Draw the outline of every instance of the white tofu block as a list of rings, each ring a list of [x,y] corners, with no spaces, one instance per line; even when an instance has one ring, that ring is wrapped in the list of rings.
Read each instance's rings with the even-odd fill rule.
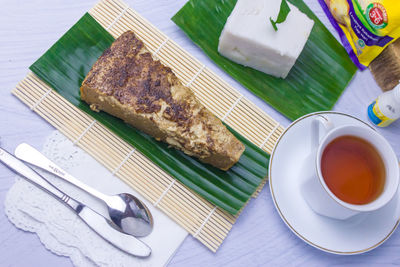
[[[298,10],[299,9],[288,2],[291,10],[287,17],[285,22],[277,25],[279,31],[275,31],[270,21],[270,16],[275,21],[277,17],[280,9],[281,0],[238,0],[236,5],[228,19],[220,36],[218,49],[219,53],[235,62],[275,76],[285,78],[299,56],[307,41],[313,26],[314,21]]]

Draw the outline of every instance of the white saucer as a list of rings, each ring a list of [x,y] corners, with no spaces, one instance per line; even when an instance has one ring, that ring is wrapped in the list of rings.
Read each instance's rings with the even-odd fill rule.
[[[305,160],[311,151],[310,137],[311,129],[310,124],[314,116],[321,115],[329,117],[335,125],[354,124],[370,127],[367,123],[348,115],[335,112],[319,112],[304,116],[291,124],[280,137],[272,153],[269,168],[269,184],[275,206],[286,225],[299,237],[307,243],[323,251],[336,254],[359,254],[376,248],[389,238],[399,224],[400,212],[400,195],[399,191],[389,203],[379,210],[365,214],[360,214],[346,220],[331,219],[314,213],[307,204],[301,195],[300,188],[304,178],[301,172]]]

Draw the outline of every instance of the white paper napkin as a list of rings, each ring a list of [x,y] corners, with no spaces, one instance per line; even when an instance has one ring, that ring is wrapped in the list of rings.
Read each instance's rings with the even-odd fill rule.
[[[146,259],[140,259],[129,255],[117,249],[102,239],[95,233],[68,208],[45,192],[21,178],[17,178],[15,183],[7,194],[5,202],[5,211],[10,221],[17,227],[26,231],[35,232],[47,249],[56,254],[70,257],[75,266],[162,266],[167,264],[170,259],[187,235],[186,231],[154,207],[136,192],[117,178],[80,148],[74,145],[56,130],[48,139],[42,152],[49,158],[65,170],[84,182],[107,194],[114,194],[125,192],[135,195],[147,205],[154,217],[154,230],[149,236],[140,239],[152,247],[152,255]],[[104,216],[108,216],[107,210],[101,202],[62,180],[44,172],[40,171],[50,181],[72,197],[86,204]]]

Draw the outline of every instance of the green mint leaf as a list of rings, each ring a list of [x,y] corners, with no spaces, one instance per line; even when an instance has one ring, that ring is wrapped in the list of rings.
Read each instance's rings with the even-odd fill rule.
[[[270,17],[270,21],[275,31],[279,30],[278,29],[276,25],[277,24],[279,24],[285,21],[288,15],[291,10],[286,0],[282,0],[281,2],[280,9],[278,16],[275,22],[272,18],[273,17]]]
[[[270,16],[270,21],[275,31],[279,30],[278,29],[276,25],[276,22],[273,21],[271,17]]]

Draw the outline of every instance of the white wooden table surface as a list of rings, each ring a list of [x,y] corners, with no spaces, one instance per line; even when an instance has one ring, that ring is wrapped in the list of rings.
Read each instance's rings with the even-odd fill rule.
[[[26,142],[38,148],[42,146],[47,136],[54,129],[10,94],[16,83],[26,75],[29,66],[41,55],[89,9],[95,4],[96,0],[83,1],[61,0],[52,0],[10,1],[0,0],[0,128],[1,146],[12,152],[19,142]],[[252,200],[240,217],[222,246],[217,253],[213,254],[192,237],[187,238],[170,263],[170,266],[271,266],[304,265],[309,266],[358,264],[364,266],[368,264],[385,265],[400,264],[400,233],[398,229],[387,242],[374,251],[359,256],[343,256],[331,255],[317,250],[304,243],[288,230],[275,210],[267,186],[256,200]],[[170,19],[184,4],[187,0],[126,0],[126,2],[178,43],[222,77],[282,124],[286,126],[291,122],[249,92],[213,64],[185,35]],[[6,219],[2,204],[0,210],[0,266],[72,266],[68,258],[56,256],[45,249],[36,235],[18,230]],[[357,74],[336,105],[334,109],[367,120],[366,113],[367,105],[381,92],[368,70]],[[398,157],[400,156],[400,121],[385,129],[378,129],[389,141],[394,148]],[[14,182],[14,173],[0,165],[0,202],[3,203],[7,191]],[[325,24],[332,30],[316,0],[305,0]]]

